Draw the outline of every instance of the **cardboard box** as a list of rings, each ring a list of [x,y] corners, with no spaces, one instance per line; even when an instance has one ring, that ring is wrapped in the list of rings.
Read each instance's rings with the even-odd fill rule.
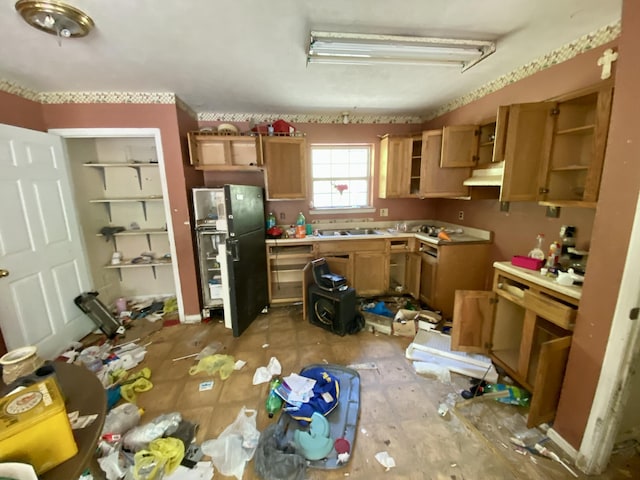
[[[0,399],[0,461],[25,463],[31,464],[39,475],[57,466],[75,455],[78,451],[67,414],[63,398],[54,377],[47,378],[18,392]]]
[[[416,333],[416,324],[415,320],[409,320],[404,323],[396,321],[393,322],[393,334],[397,336],[401,336],[414,337]]]
[[[394,319],[380,315],[379,315],[364,311],[361,311],[365,319],[365,330],[391,335],[393,332],[392,324]]]

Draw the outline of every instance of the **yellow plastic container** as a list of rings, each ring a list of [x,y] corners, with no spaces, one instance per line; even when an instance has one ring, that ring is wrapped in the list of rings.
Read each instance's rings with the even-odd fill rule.
[[[21,391],[0,399],[0,461],[21,462],[31,464],[39,475],[74,456],[78,450],[67,415],[62,395],[54,378],[48,378]]]

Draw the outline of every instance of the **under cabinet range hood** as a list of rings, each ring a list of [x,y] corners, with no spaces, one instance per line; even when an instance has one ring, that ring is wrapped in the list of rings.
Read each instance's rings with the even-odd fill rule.
[[[502,186],[502,182],[504,171],[504,161],[482,168],[477,168],[472,171],[472,176],[462,183],[466,186]]]

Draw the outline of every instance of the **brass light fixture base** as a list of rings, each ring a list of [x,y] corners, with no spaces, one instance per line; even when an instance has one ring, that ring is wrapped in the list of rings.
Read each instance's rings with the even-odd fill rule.
[[[72,37],[82,37],[88,34],[94,26],[93,20],[83,12],[67,4],[53,0],[44,0],[40,1],[28,0],[18,0],[14,7],[27,23],[35,28],[54,35],[67,38]]]

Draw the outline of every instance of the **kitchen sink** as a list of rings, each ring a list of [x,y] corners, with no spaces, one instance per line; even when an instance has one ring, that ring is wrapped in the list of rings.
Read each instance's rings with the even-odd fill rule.
[[[345,232],[349,235],[377,235],[381,234],[381,232],[376,230],[370,229],[355,229],[353,230],[348,230]]]
[[[324,237],[329,236],[344,236],[367,235],[380,235],[382,232],[372,229],[354,229],[350,230],[320,230],[319,235]]]

